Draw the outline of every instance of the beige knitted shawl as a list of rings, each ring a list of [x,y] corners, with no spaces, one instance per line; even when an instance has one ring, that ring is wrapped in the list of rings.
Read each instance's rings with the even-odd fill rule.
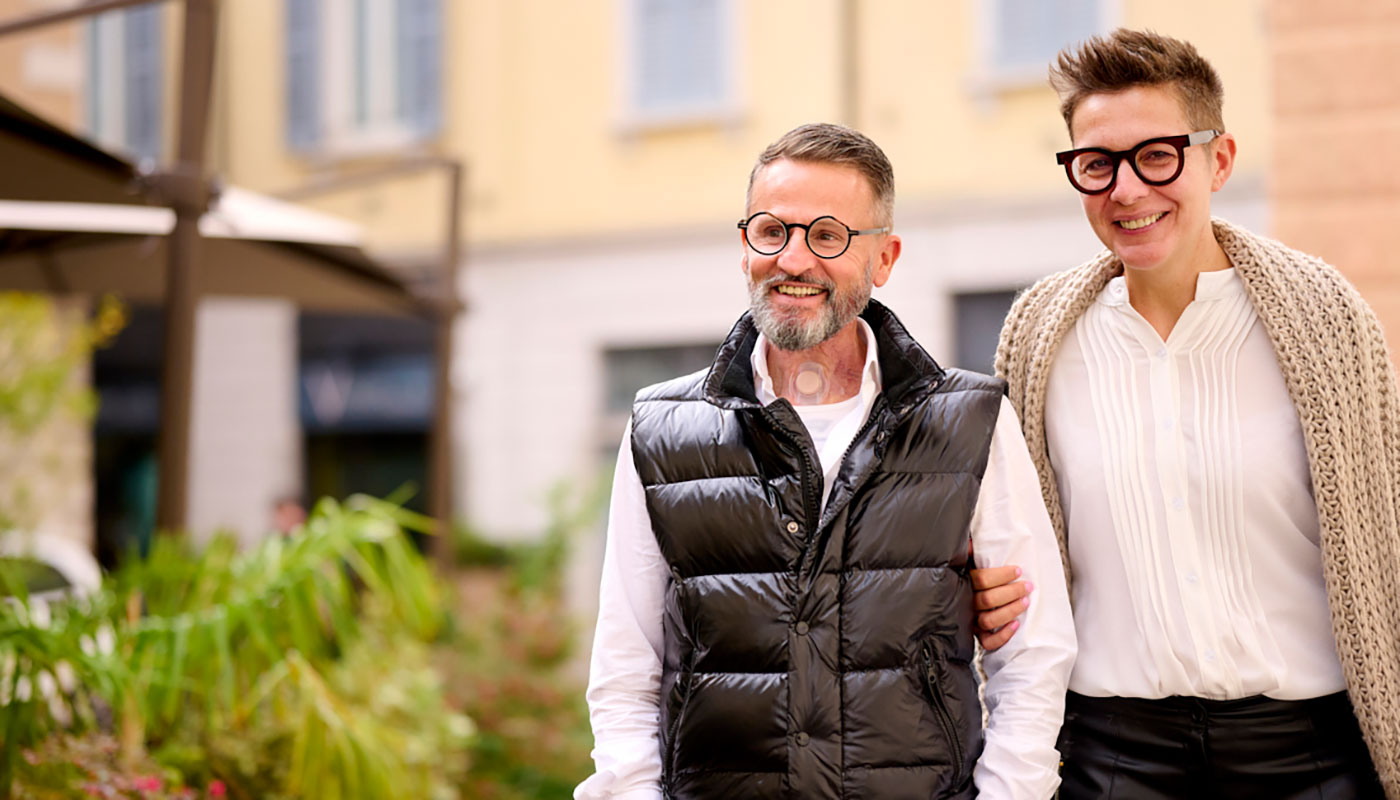
[[[1334,634],[1350,697],[1389,800],[1400,800],[1400,392],[1379,323],[1367,305],[1339,273],[1321,261],[1217,219],[1213,223],[1215,236],[1237,272],[1272,343],[1304,433],[1321,530],[1321,547]],[[1061,342],[1111,278],[1123,272],[1121,262],[1107,250],[1082,266],[1044,278],[1017,298],[1006,320],[996,356],[996,372],[1009,382],[1009,397],[1020,417],[1029,450],[1038,468],[1044,499],[1057,532],[1069,578],[1064,517],[1047,448],[1044,415],[1049,373]]]

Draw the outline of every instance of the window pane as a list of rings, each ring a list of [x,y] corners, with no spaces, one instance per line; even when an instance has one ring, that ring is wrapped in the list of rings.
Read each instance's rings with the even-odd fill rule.
[[[354,39],[353,72],[354,76],[353,119],[357,127],[364,127],[371,117],[370,77],[369,72],[374,61],[374,49],[370,42],[371,33],[369,0],[355,0],[354,5],[353,31]]]
[[[959,294],[955,296],[956,342],[956,367],[989,374],[993,372],[995,354],[1001,328],[1016,294],[1015,290]]]
[[[633,100],[639,110],[659,110],[716,105],[724,99],[722,52],[722,0],[634,0],[635,25],[634,64],[636,95]]]
[[[994,57],[996,64],[1003,67],[1044,67],[1059,50],[1098,32],[1100,0],[997,0]]]
[[[161,37],[162,5],[136,7],[125,12],[124,27],[126,109],[124,138],[127,149],[141,158],[156,159],[160,157],[162,121],[162,54]]]
[[[444,23],[440,0],[399,0],[397,17],[396,58],[397,84],[397,117],[419,134],[431,134],[439,128],[441,116],[441,30]]]
[[[610,413],[626,413],[630,411],[636,392],[642,388],[706,368],[712,363],[719,345],[715,343],[666,347],[619,349],[605,350],[606,411]]]
[[[319,39],[321,27],[319,16],[318,0],[287,0],[286,10],[287,16],[287,67],[288,79],[286,100],[287,134],[290,146],[297,149],[308,148],[317,143],[320,130],[319,104],[320,100]]]

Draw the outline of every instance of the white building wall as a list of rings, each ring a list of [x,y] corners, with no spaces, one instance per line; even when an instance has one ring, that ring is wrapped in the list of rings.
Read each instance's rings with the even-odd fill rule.
[[[457,390],[465,451],[463,463],[468,514],[486,530],[503,535],[534,536],[546,523],[545,498],[551,486],[564,479],[582,485],[596,475],[600,449],[609,445],[599,441],[604,395],[602,352],[607,348],[719,342],[745,306],[737,231],[731,236],[658,238],[569,246],[526,246],[517,250],[473,255],[465,275],[468,312],[462,330]]]
[[[294,305],[281,300],[208,298],[201,301],[197,318],[190,468],[190,530],[196,541],[203,541],[218,530],[232,530],[246,547],[271,531],[273,505],[279,496],[301,493],[301,431],[297,413],[297,312]]]

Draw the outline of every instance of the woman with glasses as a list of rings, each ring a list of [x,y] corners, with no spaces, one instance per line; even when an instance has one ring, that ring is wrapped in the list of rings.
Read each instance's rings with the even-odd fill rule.
[[[1230,177],[1238,144],[1222,122],[1220,78],[1190,44],[1154,34],[1120,30],[1061,53],[1051,71],[1074,148],[1057,156],[1106,252],[1085,264],[1042,280],[1019,298],[1007,318],[996,360],[1022,424],[1066,558],[1079,650],[1060,739],[1062,798],[1400,798],[1400,395],[1379,322],[1352,287],[1324,262],[1211,216],[1211,197]],[[993,649],[1011,635],[1027,586],[1009,583],[1011,567],[978,571],[985,646]]]

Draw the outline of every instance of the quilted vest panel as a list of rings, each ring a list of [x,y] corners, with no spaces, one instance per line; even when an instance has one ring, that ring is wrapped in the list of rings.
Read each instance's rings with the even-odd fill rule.
[[[634,406],[632,447],[659,547],[673,574],[665,596],[661,731],[664,790],[674,798],[905,798],[972,797],[971,773],[981,747],[981,715],[973,667],[972,597],[967,560],[970,525],[1005,384],[993,378],[951,369],[915,398],[880,398],[848,451],[824,511],[820,510],[821,470],[802,424],[788,402],[725,409],[706,397],[703,372],[642,391]]]

